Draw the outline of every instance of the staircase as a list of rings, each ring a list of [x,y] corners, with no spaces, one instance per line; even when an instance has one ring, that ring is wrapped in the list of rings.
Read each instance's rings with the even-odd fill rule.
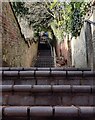
[[[1,90],[2,88],[2,107],[0,107],[0,111],[2,111],[2,120],[95,120],[95,100],[94,102],[95,94],[95,88],[94,84],[95,78],[95,70],[94,72],[89,69],[66,68],[39,68],[35,67],[29,68],[10,68],[6,67],[8,68],[1,68],[0,73],[2,76],[2,84],[0,87]]]
[[[38,55],[37,60],[35,66],[36,67],[54,67],[54,59],[52,55],[50,45],[49,44],[44,42],[40,42],[38,46]]]

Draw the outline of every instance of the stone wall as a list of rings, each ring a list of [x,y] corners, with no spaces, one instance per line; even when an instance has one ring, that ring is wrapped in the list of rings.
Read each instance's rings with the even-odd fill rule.
[[[71,48],[72,52],[71,50],[72,54],[72,66],[79,67],[79,68],[84,67],[82,68],[87,67],[87,61],[86,57],[87,59],[86,52],[86,47],[85,34],[85,24],[81,30],[80,36],[76,38],[72,38],[71,43]]]
[[[37,43],[35,43],[33,42],[29,47],[28,44],[25,40],[24,36],[22,35],[20,27],[15,15],[14,14],[11,4],[7,2],[2,2],[2,44],[3,62],[4,63],[3,66],[10,66],[14,67],[13,66],[17,67],[21,66],[28,67],[32,66],[35,63],[33,62],[36,57],[37,51]]]
[[[1,60],[2,56],[2,19],[1,14],[2,16],[2,5],[0,1],[0,67],[2,64],[2,58]]]
[[[93,49],[93,67],[95,71],[95,25],[92,25],[93,30],[92,28],[93,32],[92,30],[92,37]],[[95,6],[94,9],[92,20],[93,21],[95,22]]]
[[[95,71],[95,29],[93,32],[92,42],[93,40],[93,55],[94,53],[93,60],[93,67]]]
[[[89,23],[90,22],[85,22],[81,30],[80,36],[76,38],[72,38],[71,42],[72,56],[72,66],[79,67],[79,68],[83,67],[81,68],[87,67],[92,68],[94,66],[95,69],[95,62],[94,64],[95,58],[95,44],[94,40],[95,42],[95,38],[94,35],[95,37],[94,33],[95,34],[94,30],[95,32],[95,27],[94,25]],[[95,10],[94,10],[92,15],[90,16],[86,16],[85,20],[86,19],[87,19],[91,21],[94,21],[95,23],[94,18],[95,14]]]
[[[24,18],[19,18],[18,16],[18,20],[21,28],[21,31],[24,35],[27,40],[28,37],[31,41],[34,36],[34,32],[32,27],[31,26],[29,27],[27,20]]]

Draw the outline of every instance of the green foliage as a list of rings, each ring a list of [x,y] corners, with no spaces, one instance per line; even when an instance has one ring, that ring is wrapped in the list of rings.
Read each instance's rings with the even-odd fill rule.
[[[16,15],[22,17],[28,14],[29,8],[25,7],[25,2],[12,2],[13,7]]]
[[[49,23],[50,23],[51,20],[52,22],[53,17],[48,13],[45,7],[45,3],[39,2],[32,2],[34,3],[30,2],[31,3],[19,2],[20,3],[15,2],[14,4],[13,2],[13,7],[15,11],[16,15],[22,17],[26,19],[30,27],[31,25],[34,29],[34,31],[38,31],[38,32],[42,30],[43,29],[47,28]]]
[[[72,10],[70,11],[72,11],[70,21],[71,19],[71,29],[70,27],[71,31],[69,31],[73,34],[71,35],[77,37],[80,33],[81,28],[84,22],[83,23],[84,19],[84,18],[87,12],[89,5],[87,2],[76,2],[74,3],[75,2],[71,3]]]
[[[58,40],[63,38],[62,37],[64,32],[68,34],[71,33],[73,34],[71,35],[77,37],[80,33],[81,28],[83,24],[84,17],[89,7],[89,4],[86,2],[68,2],[70,3],[62,2],[58,2],[58,0],[54,0],[54,2],[50,2],[50,0],[46,0],[43,2],[35,2],[31,3],[31,2],[27,4],[28,3],[22,2],[14,2],[13,5],[15,12],[17,16],[25,17],[29,24],[29,26],[33,25],[32,26],[36,32],[38,32],[44,30],[48,30],[48,28],[51,24],[52,23],[54,24],[54,28],[52,27],[51,27],[54,33],[55,32],[55,36],[57,36]],[[55,31],[56,31],[60,31],[56,33]]]
[[[31,24],[35,30],[39,29],[39,31],[40,31],[48,27],[48,25],[50,22],[51,20],[52,22],[53,17],[48,13],[45,7],[45,3],[35,3],[31,4],[30,16],[32,17],[29,17],[30,26]]]
[[[55,3],[50,3],[49,5],[49,2],[47,8],[50,8],[51,12],[54,17],[56,26],[56,30],[57,28],[61,29],[60,28],[65,32],[69,34],[70,33],[72,33],[72,37],[73,36],[77,37],[80,33],[81,28],[83,24],[84,17],[86,14],[89,7],[89,3],[85,2],[72,2],[68,3],[64,2],[53,2]]]

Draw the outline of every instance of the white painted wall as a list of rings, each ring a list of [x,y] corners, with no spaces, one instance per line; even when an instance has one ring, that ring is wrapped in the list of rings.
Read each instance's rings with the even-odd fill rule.
[[[93,68],[95,71],[95,25],[92,25],[92,35],[93,47]],[[95,6],[94,9],[93,16],[89,19],[94,22],[95,22]]]
[[[87,59],[86,48],[85,33],[86,23],[84,23],[84,25],[81,30],[80,36],[76,38],[72,38],[71,42],[71,46],[72,60],[72,66],[79,67],[77,68],[82,68],[87,67]],[[95,22],[95,8],[94,11],[92,15],[89,19],[90,20]],[[95,59],[95,37],[93,37],[93,42],[94,56],[94,61]],[[91,25],[92,32],[92,36],[95,36],[95,26]]]
[[[76,38],[72,38],[71,42],[71,46],[72,60],[72,66],[79,67],[77,68],[82,68],[87,67],[86,51],[86,47],[85,36],[84,32],[85,30],[85,25],[84,25],[81,31],[80,36]]]

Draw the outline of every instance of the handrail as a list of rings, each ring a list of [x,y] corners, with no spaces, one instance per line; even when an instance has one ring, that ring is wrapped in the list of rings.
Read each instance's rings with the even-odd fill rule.
[[[49,38],[46,39],[51,49],[51,55],[53,58],[53,54],[52,47],[48,39]]]

